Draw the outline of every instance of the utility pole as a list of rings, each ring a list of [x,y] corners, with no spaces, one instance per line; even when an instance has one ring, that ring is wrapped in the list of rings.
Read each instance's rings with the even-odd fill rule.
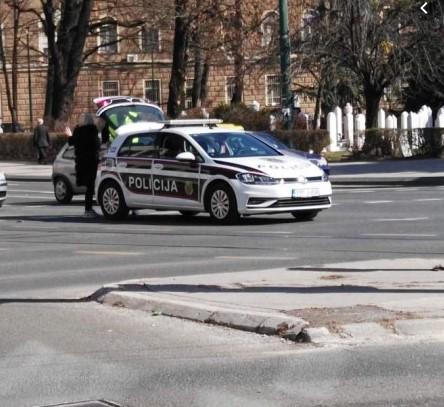
[[[29,114],[30,128],[32,132],[33,124],[33,104],[32,85],[31,72],[30,51],[30,40],[29,27],[28,27],[26,32],[27,44],[27,66],[28,84]]]
[[[279,10],[280,32],[280,54],[281,76],[281,102],[284,115],[287,118],[286,123],[286,128],[290,128],[292,123],[292,114],[290,82],[290,76],[289,72],[290,68],[290,40],[289,35],[288,12],[288,4],[287,0],[279,0]]]

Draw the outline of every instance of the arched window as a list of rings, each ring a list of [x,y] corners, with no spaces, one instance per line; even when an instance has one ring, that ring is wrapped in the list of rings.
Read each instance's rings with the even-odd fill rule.
[[[99,27],[99,47],[100,45],[99,51],[102,53],[118,53],[118,39],[117,24],[113,19],[108,19]]]
[[[263,47],[270,46],[273,42],[277,40],[279,31],[279,14],[275,11],[266,11],[263,15],[261,27],[262,39],[261,43]]]

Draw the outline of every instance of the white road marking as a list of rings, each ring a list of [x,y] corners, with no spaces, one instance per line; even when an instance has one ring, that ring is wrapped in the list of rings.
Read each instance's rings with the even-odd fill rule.
[[[365,204],[374,204],[389,203],[393,203],[393,201],[391,200],[382,200],[378,201],[364,201]]]
[[[282,234],[286,235],[293,234],[292,232],[280,231],[251,231],[245,230],[247,231],[243,231],[243,235],[244,233],[247,234]]]
[[[29,199],[38,199],[55,200],[55,198],[53,197],[34,196],[24,195],[12,195],[8,194],[8,198],[12,198]]]
[[[12,189],[11,192],[31,193],[46,194],[54,194],[54,192],[52,191],[44,191],[28,190]]]
[[[385,218],[375,219],[375,221],[380,222],[401,222],[416,221],[427,220],[430,218],[426,217],[420,217],[416,218]]]
[[[215,259],[234,260],[286,260],[296,260],[299,258],[297,257],[285,257],[279,256],[275,257],[265,256],[216,256]]]
[[[375,233],[373,234],[361,234],[361,236],[370,237],[435,237],[438,235],[434,234],[389,234],[379,233]]]
[[[144,253],[138,252],[122,252],[104,251],[75,251],[74,254],[96,255],[101,255],[120,256],[134,256],[141,255]]]
[[[412,201],[416,202],[420,202],[437,201],[443,201],[444,199],[444,198],[423,198],[421,199],[415,199]]]

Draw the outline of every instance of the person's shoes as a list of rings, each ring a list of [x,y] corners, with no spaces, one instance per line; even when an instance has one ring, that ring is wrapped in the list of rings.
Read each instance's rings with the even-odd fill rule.
[[[87,218],[97,218],[98,216],[98,214],[92,209],[90,210],[85,210],[84,217]]]

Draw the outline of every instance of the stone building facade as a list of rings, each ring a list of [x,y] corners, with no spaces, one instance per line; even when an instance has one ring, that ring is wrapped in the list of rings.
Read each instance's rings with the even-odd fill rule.
[[[166,111],[172,59],[172,47],[174,26],[173,21],[160,23],[156,26],[131,31],[114,23],[120,16],[112,16],[112,10],[103,15],[97,15],[93,17],[107,19],[109,24],[102,26],[89,37],[86,48],[90,49],[101,43],[119,37],[120,42],[104,47],[88,58],[79,76],[71,119],[73,123],[81,112],[94,111],[93,98],[99,96],[128,95],[146,98],[160,105]],[[259,62],[261,55],[266,55],[271,47],[270,42],[277,39],[279,27],[277,9],[278,1],[262,0],[255,4],[260,20],[255,31],[245,45],[248,54],[246,60],[249,67],[246,72],[243,100],[247,105],[255,101],[262,107],[280,107],[280,90],[279,61],[277,57],[273,63],[266,65]],[[34,119],[43,116],[44,107],[47,65],[45,55],[46,37],[39,23],[35,22],[30,29],[31,34],[29,44],[31,50],[29,60],[24,46],[19,58],[18,73],[18,120],[26,128],[31,128],[31,112]],[[221,103],[230,103],[233,84],[234,69],[232,60],[225,49],[219,49],[212,55],[208,81],[208,94],[206,107],[210,110]],[[309,8],[305,0],[289,0],[289,9],[290,25],[293,32],[298,30],[306,12]],[[0,117],[4,122],[10,122],[3,75],[0,72]],[[193,77],[193,59],[191,53],[187,75],[186,88],[183,100],[185,108],[190,107],[191,102],[190,93]],[[308,113],[313,111],[315,101],[301,94],[299,98],[302,110]],[[4,43],[10,46],[10,32],[7,28],[7,21],[4,21]],[[299,75],[296,79],[298,83],[310,84],[311,78],[307,75]],[[6,52],[6,63],[9,71],[8,61]],[[28,71],[28,61],[30,66],[30,75]],[[31,87],[27,84],[31,81]]]

